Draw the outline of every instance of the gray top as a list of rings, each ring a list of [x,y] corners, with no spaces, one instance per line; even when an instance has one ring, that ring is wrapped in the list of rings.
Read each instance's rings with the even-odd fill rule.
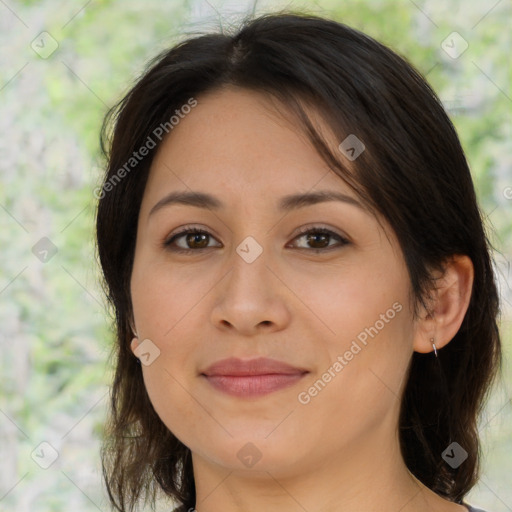
[[[468,504],[463,502],[464,503],[460,503],[464,506],[470,511],[468,512],[487,512],[482,509],[473,507],[472,506]]]

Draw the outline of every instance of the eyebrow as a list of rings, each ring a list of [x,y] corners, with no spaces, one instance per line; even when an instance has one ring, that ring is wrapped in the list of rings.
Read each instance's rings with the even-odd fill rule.
[[[334,201],[342,202],[356,206],[364,210],[366,210],[361,203],[354,198],[345,194],[338,192],[326,190],[307,193],[289,195],[281,198],[278,204],[278,210],[284,212],[320,203]],[[161,209],[168,206],[177,204],[186,205],[202,208],[216,210],[224,209],[225,204],[217,198],[207,193],[183,191],[181,192],[171,192],[158,201],[151,209],[148,216],[150,216]]]

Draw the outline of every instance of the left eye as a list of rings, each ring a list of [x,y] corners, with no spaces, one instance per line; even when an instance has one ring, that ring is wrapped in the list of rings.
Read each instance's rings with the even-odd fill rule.
[[[188,228],[172,236],[164,242],[164,248],[171,251],[185,253],[196,252],[202,249],[209,249],[213,247],[209,244],[210,238],[214,239],[212,235],[204,230],[196,228]],[[325,250],[330,250],[334,247],[342,247],[350,242],[340,235],[326,228],[311,228],[301,232],[294,240],[304,239],[306,244],[311,244],[304,246],[299,246],[298,249],[307,249],[319,252]],[[185,247],[178,244],[177,241],[184,239]],[[338,244],[330,245],[331,239],[336,239]]]
[[[312,244],[314,246],[298,247],[302,249],[310,249],[318,252],[328,248],[329,250],[334,246],[328,243],[334,238],[340,242],[336,245],[339,247],[343,246],[349,243],[349,241],[340,235],[326,228],[311,228],[300,233],[295,239],[305,239],[305,244]],[[336,247],[335,243],[334,247]]]

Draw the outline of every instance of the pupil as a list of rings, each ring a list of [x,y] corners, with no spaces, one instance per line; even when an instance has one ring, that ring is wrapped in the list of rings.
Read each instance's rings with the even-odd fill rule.
[[[314,241],[313,242],[313,243],[317,242],[319,237],[322,238],[323,238],[323,242],[329,241],[327,240],[329,236],[330,235],[320,233],[318,234],[312,234],[308,235],[308,242]],[[321,243],[321,247],[325,247],[326,245],[325,243],[322,245]]]
[[[207,243],[206,239],[207,235],[205,234],[200,233],[196,233],[194,234],[190,234],[186,243],[193,244],[197,242],[200,248],[207,246]],[[202,241],[198,241],[199,236],[200,237],[204,237]]]

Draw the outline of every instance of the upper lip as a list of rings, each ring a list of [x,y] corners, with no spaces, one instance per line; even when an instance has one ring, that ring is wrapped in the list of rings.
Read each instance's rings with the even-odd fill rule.
[[[234,358],[224,359],[216,362],[205,369],[202,374],[209,376],[219,375],[230,376],[248,376],[272,374],[295,374],[308,372],[305,369],[293,366],[278,360],[261,357],[255,359],[245,360]]]

